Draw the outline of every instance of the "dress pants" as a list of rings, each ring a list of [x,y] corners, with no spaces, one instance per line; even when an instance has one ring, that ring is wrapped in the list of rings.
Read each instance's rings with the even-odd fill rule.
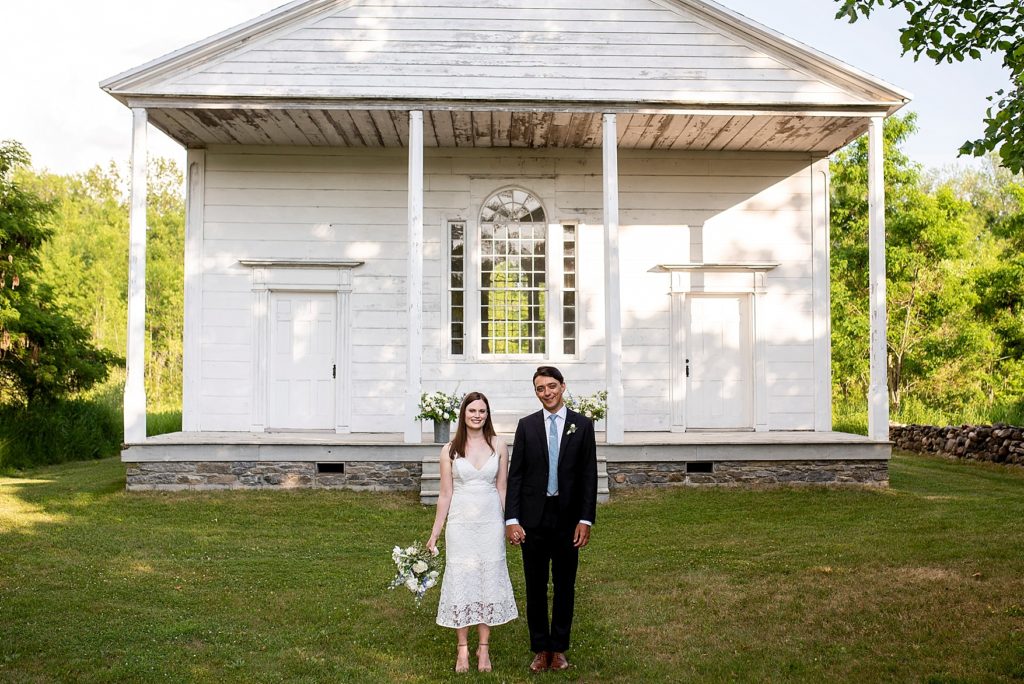
[[[573,538],[577,521],[559,524],[558,507],[558,497],[547,497],[541,524],[536,527],[525,528],[526,540],[521,544],[526,588],[527,616],[532,651],[566,652],[570,645],[570,635],[574,606],[575,583],[580,549],[573,547]],[[549,572],[553,587],[552,609],[550,623],[548,617],[548,586]]]

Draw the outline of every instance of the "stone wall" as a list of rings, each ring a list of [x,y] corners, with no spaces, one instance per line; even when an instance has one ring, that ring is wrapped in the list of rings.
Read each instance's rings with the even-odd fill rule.
[[[315,462],[277,462],[234,461],[230,462],[144,462],[127,464],[127,491],[161,491],[284,488],[333,488],[363,491],[418,491],[420,487],[421,465],[417,462],[344,462],[344,473],[326,472],[318,473]]]
[[[713,485],[786,485],[825,484],[847,485],[854,484],[883,487],[888,486],[888,462],[883,460],[847,460],[843,461],[725,461],[712,463],[712,472],[687,472],[686,462],[608,462],[609,488],[690,486]]]
[[[155,462],[127,463],[127,491],[163,491],[249,489],[332,488],[362,491],[420,491],[422,466],[415,462],[344,462],[344,473],[317,472],[317,464],[313,462],[265,462],[261,461],[195,462],[160,461]],[[607,462],[609,490],[635,487],[774,485],[863,485],[884,487],[888,485],[888,462],[884,460],[825,460],[821,461],[723,461],[711,463],[711,472],[687,472],[687,462]]]
[[[1024,465],[1024,428],[998,423],[991,425],[968,425],[939,427],[923,425],[891,425],[889,431],[890,440],[899,448],[920,453],[934,453],[948,456],[1000,463]]]

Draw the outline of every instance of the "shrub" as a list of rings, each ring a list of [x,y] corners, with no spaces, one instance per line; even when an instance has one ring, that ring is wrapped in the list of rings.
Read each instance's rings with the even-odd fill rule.
[[[122,407],[108,394],[85,399],[61,399],[34,404],[30,407],[8,405],[0,407],[0,473],[34,466],[108,457],[118,453],[123,438]]]

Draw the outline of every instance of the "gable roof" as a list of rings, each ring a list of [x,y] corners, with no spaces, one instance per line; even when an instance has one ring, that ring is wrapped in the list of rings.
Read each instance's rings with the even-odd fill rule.
[[[745,108],[828,109],[893,112],[909,100],[909,94],[707,0],[549,0],[544,5],[528,0],[297,0],[267,14],[102,82],[100,86],[122,101],[168,97],[192,100],[299,100],[367,102],[466,103],[496,102],[652,106],[729,106]]]

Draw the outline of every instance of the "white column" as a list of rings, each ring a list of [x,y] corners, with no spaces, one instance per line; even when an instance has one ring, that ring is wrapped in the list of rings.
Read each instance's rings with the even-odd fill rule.
[[[810,168],[812,241],[812,313],[813,335],[815,432],[827,432],[832,430],[831,341],[830,282],[830,247],[829,236],[830,216],[829,193],[829,160],[825,158],[816,161]]]
[[[145,109],[133,108],[133,131],[131,164],[132,172],[129,247],[127,356],[126,360],[127,374],[124,396],[124,438],[126,443],[135,443],[144,441],[146,437],[146,396],[144,380],[145,356],[145,277],[146,258],[147,156],[146,138],[148,117]]]
[[[187,153],[185,246],[184,271],[183,370],[182,431],[199,431],[201,427],[201,373],[202,367],[201,350],[202,298],[202,250],[204,238],[205,182],[205,149],[190,149]]]
[[[753,404],[754,412],[753,421],[755,432],[767,432],[769,428],[768,419],[767,347],[766,313],[769,309],[766,305],[767,291],[767,273],[763,271],[755,271],[753,275],[753,294],[751,298],[751,309],[753,334],[754,338],[753,389],[754,400]]]
[[[884,184],[883,161],[883,117],[871,117],[869,128],[868,181],[869,209],[870,356],[870,383],[868,393],[868,431],[870,439],[888,441],[889,409],[887,382],[887,331],[886,302]]]
[[[608,413],[606,421],[606,439],[608,444],[621,444],[624,440],[624,396],[622,380],[621,286],[620,282],[618,229],[619,225],[618,192],[617,135],[616,114],[604,114],[603,119],[603,195],[605,238],[604,246],[605,256],[606,381],[608,394]]]
[[[417,443],[421,441],[421,423],[414,418],[419,412],[418,406],[421,389],[423,335],[422,330],[423,250],[423,111],[411,111],[409,116],[408,219],[407,309],[408,313],[407,352],[407,390],[405,410],[405,443]]]

